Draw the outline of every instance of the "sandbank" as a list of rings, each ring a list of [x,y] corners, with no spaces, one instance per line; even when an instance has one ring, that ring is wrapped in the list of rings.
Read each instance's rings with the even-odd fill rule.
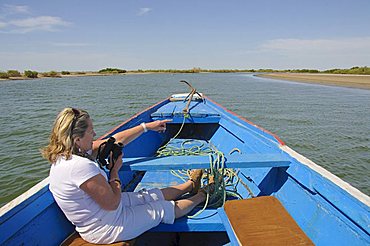
[[[360,75],[338,74],[318,74],[296,73],[270,73],[266,74],[260,74],[256,76],[277,79],[293,81],[299,82],[310,83],[314,83],[326,85],[339,86],[345,87],[366,89],[370,90],[370,75]]]

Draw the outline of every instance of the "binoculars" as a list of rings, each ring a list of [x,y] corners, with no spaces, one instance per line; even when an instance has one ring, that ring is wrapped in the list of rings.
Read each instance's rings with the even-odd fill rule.
[[[112,157],[113,158],[109,159],[109,163],[112,160],[113,161],[112,166],[113,167],[115,162],[117,159],[122,153],[123,145],[121,142],[115,143],[116,139],[114,137],[110,137],[106,142],[104,142],[99,146],[96,160],[100,166],[102,168],[108,165],[108,164],[106,160],[112,153]]]

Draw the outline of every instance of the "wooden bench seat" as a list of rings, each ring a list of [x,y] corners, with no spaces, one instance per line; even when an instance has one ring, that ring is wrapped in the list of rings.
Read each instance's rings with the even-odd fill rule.
[[[313,243],[297,224],[291,216],[285,209],[277,198],[270,196],[240,200],[227,201],[223,209],[225,214],[227,217],[222,218],[222,221],[230,224],[225,226],[231,241],[234,238],[239,245],[314,245]]]
[[[76,232],[75,232],[72,234],[65,240],[61,243],[61,246],[93,246],[97,245],[102,246],[131,246],[135,244],[135,239],[129,240],[130,241],[119,242],[111,244],[96,244],[90,243],[81,238],[79,234]]]

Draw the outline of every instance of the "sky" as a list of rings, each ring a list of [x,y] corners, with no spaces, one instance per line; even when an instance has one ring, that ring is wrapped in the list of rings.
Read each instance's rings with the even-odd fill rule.
[[[195,67],[206,69],[258,69],[262,68],[283,69],[315,69],[350,68],[354,66],[370,66],[370,0],[228,0],[189,0],[185,1],[169,0],[148,1],[144,0],[107,0],[103,1],[91,0],[55,0],[51,1],[29,0],[0,0],[0,71],[14,70],[57,71],[95,71],[109,67],[131,70],[144,69],[189,69]]]

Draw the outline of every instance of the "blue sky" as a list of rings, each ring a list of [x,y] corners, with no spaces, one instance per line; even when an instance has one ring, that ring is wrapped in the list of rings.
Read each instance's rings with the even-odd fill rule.
[[[208,69],[228,68],[233,69],[271,68],[275,69],[306,68],[316,69],[345,68],[356,66],[370,66],[370,0],[280,0],[241,1],[235,0],[225,1],[213,0],[184,1],[168,0],[151,1],[141,0],[108,0],[104,1],[88,0],[75,1],[69,0],[42,1],[38,0],[0,0],[0,70],[16,69],[22,71],[28,69],[39,71],[63,70],[76,71],[94,71],[108,67],[114,67],[131,70],[142,69],[186,69],[197,67]]]

